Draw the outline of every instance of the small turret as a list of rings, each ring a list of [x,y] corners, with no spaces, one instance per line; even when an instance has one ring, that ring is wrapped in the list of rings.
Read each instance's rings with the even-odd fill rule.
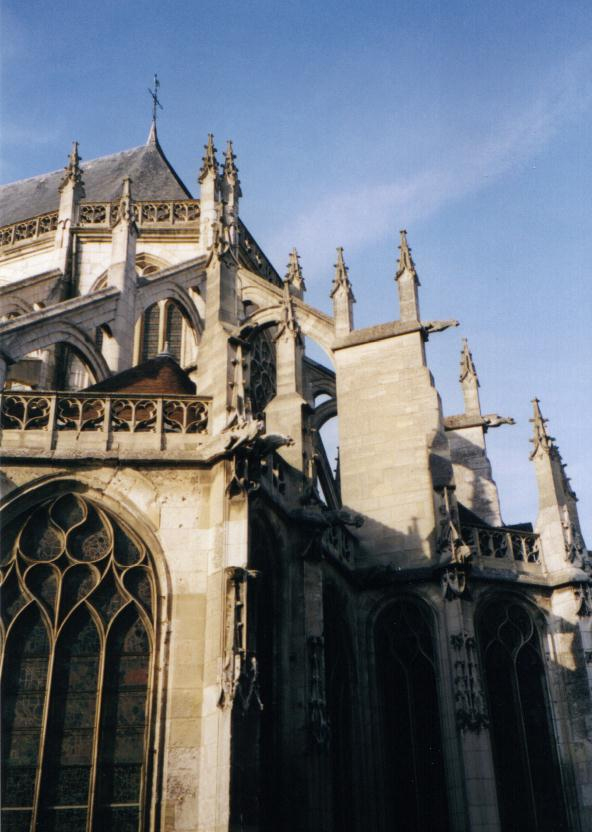
[[[577,498],[565,473],[565,467],[555,440],[547,431],[547,421],[542,414],[539,401],[536,397],[533,401],[533,437],[531,441],[534,447],[529,457],[535,464],[539,497],[539,509],[536,528],[542,539],[545,563],[550,572],[565,568],[567,564],[580,569],[589,568],[587,550],[583,540],[577,508]]]
[[[400,321],[420,321],[418,294],[418,288],[420,284],[413,259],[411,255],[411,250],[408,244],[406,230],[400,230],[400,253],[397,265],[397,272],[395,278],[397,282],[399,298],[400,316]]]
[[[353,304],[355,300],[348,274],[348,268],[344,262],[343,251],[343,247],[337,247],[337,261],[335,265],[335,273],[330,295],[333,301],[333,311],[335,323],[335,333],[337,337],[345,336],[351,332],[353,328]]]
[[[461,353],[460,370],[460,380],[462,387],[466,414],[481,414],[481,409],[478,388],[480,386],[477,373],[467,339],[463,337],[463,345]]]
[[[290,251],[289,260],[287,267],[287,271],[283,282],[289,286],[290,292],[302,300],[306,288],[301,266],[299,260],[299,256],[295,247]]]

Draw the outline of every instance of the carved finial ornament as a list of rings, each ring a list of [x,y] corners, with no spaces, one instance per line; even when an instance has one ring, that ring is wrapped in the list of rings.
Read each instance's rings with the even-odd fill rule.
[[[72,182],[75,185],[82,185],[82,171],[80,167],[81,158],[78,152],[78,147],[79,145],[77,141],[73,141],[67,164],[64,169],[64,175],[60,183],[59,188],[60,192],[68,183]]]
[[[335,265],[335,272],[331,290],[330,297],[333,297],[339,289],[345,289],[350,299],[355,303],[355,300],[348,274],[348,268],[345,264],[342,247],[337,247],[337,261]]]
[[[409,271],[414,277],[418,285],[420,285],[415,266],[411,253],[411,249],[408,244],[407,237],[407,231],[403,229],[400,232],[400,242],[399,249],[400,253],[397,265],[397,272],[395,278],[398,280],[401,275],[406,271]]]
[[[293,286],[299,293],[305,291],[305,283],[301,266],[299,260],[299,256],[296,248],[293,248],[290,253],[289,257],[289,261],[287,265],[287,271],[283,282]]]
[[[203,182],[208,175],[212,172],[216,177],[218,173],[218,163],[216,157],[216,150],[213,139],[214,139],[213,134],[209,133],[207,143],[208,144],[204,145],[205,153],[203,157],[203,162],[198,181]]]
[[[530,459],[532,460],[540,448],[549,455],[554,449],[554,437],[550,436],[547,431],[546,426],[548,420],[543,418],[540,408],[540,401],[536,398],[532,400],[534,416],[530,421],[533,423],[534,435],[530,441],[534,444],[533,450],[530,455]]]
[[[477,385],[480,386],[476,369],[474,364],[472,355],[466,338],[463,338],[463,346],[461,351],[460,374],[459,380],[462,382],[468,378],[473,378]]]

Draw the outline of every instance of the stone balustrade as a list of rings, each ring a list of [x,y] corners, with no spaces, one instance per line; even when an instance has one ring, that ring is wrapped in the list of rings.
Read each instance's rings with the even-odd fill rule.
[[[186,448],[201,443],[208,432],[210,400],[204,397],[174,396],[138,396],[73,392],[28,392],[16,391],[4,391],[0,398],[1,445],[4,449],[19,447],[56,449],[77,446],[110,448],[122,445],[128,447]]]
[[[20,243],[42,237],[55,232],[57,228],[58,220],[58,211],[45,214],[0,228],[0,249]]]
[[[514,562],[522,564],[540,564],[542,559],[539,537],[536,533],[501,527],[495,528],[489,528],[473,526],[463,526],[461,531],[463,539],[470,547],[476,557],[486,559],[492,562],[502,563]]]
[[[183,201],[140,201],[134,203],[134,220],[139,227],[166,226],[199,226],[200,206],[199,200],[185,200]],[[119,217],[119,201],[114,202],[89,202],[80,204],[78,225],[85,227],[111,227],[116,223]]]

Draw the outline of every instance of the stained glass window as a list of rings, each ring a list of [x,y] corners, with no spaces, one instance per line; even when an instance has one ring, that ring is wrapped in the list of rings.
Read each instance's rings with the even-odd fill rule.
[[[142,336],[140,360],[143,361],[154,357],[158,354],[159,348],[160,309],[158,304],[154,304],[144,311],[142,326]]]
[[[2,581],[0,605],[6,647],[2,669],[2,829],[11,832],[72,832],[84,829],[138,830],[142,828],[145,787],[145,761],[149,723],[155,589],[153,572],[145,546],[98,506],[74,493],[48,500],[23,518],[12,522],[4,531],[4,555],[0,566]]]
[[[446,784],[442,746],[433,638],[428,612],[420,602],[403,599],[387,608],[379,620],[377,630],[377,655],[384,741],[384,760],[386,812],[392,827],[403,832],[444,832],[449,828]]]
[[[179,362],[181,361],[183,316],[178,306],[174,303],[168,303],[166,309],[165,344],[168,345],[168,352]]]
[[[543,661],[537,629],[529,610],[518,602],[500,600],[490,604],[480,617],[479,635],[491,722],[491,732],[502,830],[520,829],[526,832],[560,832],[568,828],[560,778],[551,727]]]
[[[250,396],[252,413],[255,418],[261,418],[266,406],[276,396],[276,369],[275,344],[268,330],[263,330],[254,336],[251,347],[250,374]]]

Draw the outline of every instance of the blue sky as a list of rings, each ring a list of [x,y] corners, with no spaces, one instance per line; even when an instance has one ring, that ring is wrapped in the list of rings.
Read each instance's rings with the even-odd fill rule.
[[[462,327],[432,336],[427,350],[446,413],[459,412],[458,363],[461,335],[467,335],[480,374],[483,410],[513,416],[518,424],[489,431],[488,442],[507,523],[536,518],[536,488],[529,453],[531,398],[538,395],[578,495],[587,543],[592,547],[592,456],[588,422],[592,407],[591,337],[592,189],[592,6],[587,0],[516,2],[392,0],[388,2],[175,2],[28,2],[25,14],[21,3],[2,0],[2,181],[7,181],[62,167],[72,139],[79,139],[82,156],[88,159],[143,143],[149,127],[150,101],[147,91],[156,70],[161,80],[160,138],[166,154],[194,193],[205,134],[214,132],[219,149],[229,137],[235,142],[243,189],[242,217],[281,272],[293,245],[300,251],[310,302],[327,309],[336,245],[343,245],[356,297],[356,325],[368,325],[397,316],[394,276],[398,228],[407,227],[421,281],[421,301],[424,318],[459,318]]]

